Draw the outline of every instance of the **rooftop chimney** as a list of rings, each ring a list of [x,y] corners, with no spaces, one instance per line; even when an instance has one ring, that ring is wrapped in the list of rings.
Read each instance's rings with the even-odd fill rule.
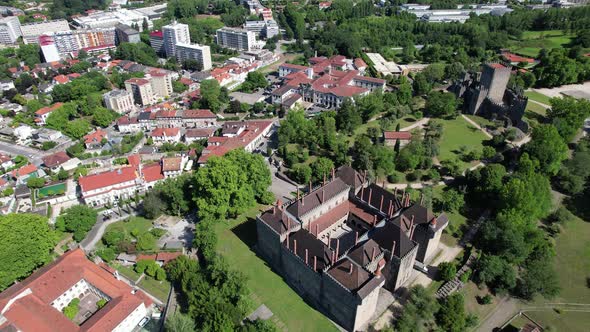
[[[339,255],[339,237],[337,240],[336,253],[336,257],[340,256]]]
[[[375,273],[376,276],[379,277],[382,275],[382,270],[385,265],[385,263],[384,259],[381,259],[379,262],[376,270]]]
[[[372,249],[371,259],[371,263],[375,258],[376,253],[376,249],[374,246]]]
[[[335,169],[333,168],[331,169],[332,177],[332,182],[335,178]]]
[[[369,203],[369,205],[371,205],[372,189],[371,187],[369,190],[369,195],[367,203]]]
[[[416,227],[412,227],[411,232],[410,230],[410,235],[409,237],[411,241],[413,239],[413,235]]]
[[[349,268],[349,274],[352,274],[353,272],[353,264],[351,261]]]
[[[355,246],[358,242],[358,231],[356,231],[355,234]]]
[[[362,202],[364,199],[363,195],[364,197],[364,185],[361,189],[361,193],[360,198]]]
[[[313,264],[314,271],[317,271],[317,256],[314,256],[314,266]]]
[[[294,254],[297,255],[297,242],[295,238],[294,241]]]
[[[431,220],[430,225],[430,227],[435,228],[436,228],[437,224],[437,218],[435,217]]]
[[[308,194],[312,192],[312,182],[310,179],[309,184],[309,190]]]
[[[381,196],[381,197],[379,210],[382,211],[384,198],[384,195]]]
[[[330,247],[331,245],[331,233],[326,234],[328,235],[328,248],[332,248]]]
[[[306,247],[305,252],[305,264],[308,265],[308,250]]]
[[[396,241],[393,241],[393,243],[391,251],[391,259],[393,258],[395,253]]]

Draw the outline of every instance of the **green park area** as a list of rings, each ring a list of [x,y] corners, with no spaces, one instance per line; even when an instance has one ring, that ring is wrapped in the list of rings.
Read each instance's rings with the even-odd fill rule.
[[[231,266],[245,274],[248,279],[248,287],[252,304],[251,311],[255,310],[259,305],[264,304],[272,311],[273,315],[271,319],[280,330],[297,331],[337,331],[336,327],[325,317],[306,303],[296,292],[287,285],[283,279],[270,268],[262,258],[256,255],[253,248],[256,242],[256,230],[255,219],[261,207],[250,210],[239,217],[216,225],[216,229],[218,240],[218,252],[223,255]]]
[[[575,37],[575,34],[566,32],[562,30],[549,30],[545,31],[523,31],[521,38],[513,40],[510,50],[521,55],[531,57],[537,57],[541,49],[546,49],[561,48],[570,44]]]
[[[529,100],[533,100],[543,104],[550,105],[550,101],[551,97],[536,91],[530,90],[532,91],[527,91],[525,92],[525,96],[529,98]]]
[[[130,217],[128,220],[116,222],[108,226],[105,232],[106,233],[110,231],[116,231],[121,232],[128,236],[132,235],[132,233],[141,234],[146,233],[152,226],[152,221],[145,218],[139,217]]]
[[[440,161],[456,159],[460,160],[461,151],[464,150],[468,152],[470,151],[477,150],[481,151],[483,148],[483,142],[488,139],[481,131],[470,124],[463,118],[459,116],[455,119],[442,121],[443,127],[443,133],[440,142],[440,152],[438,157]],[[465,162],[461,161],[463,170],[469,167],[473,164],[471,163]]]

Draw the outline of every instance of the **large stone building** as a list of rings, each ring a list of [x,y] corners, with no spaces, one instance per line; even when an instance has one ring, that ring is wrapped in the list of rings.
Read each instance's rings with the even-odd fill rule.
[[[355,331],[365,329],[376,309],[381,286],[392,292],[408,284],[413,274],[413,269],[416,262],[428,264],[436,254],[441,234],[449,222],[445,214],[438,216],[419,204],[410,202],[409,194],[388,191],[377,185],[368,183],[365,176],[345,165],[316,188],[311,188],[307,194],[284,204],[280,202],[257,218],[258,251],[285,279],[303,298],[347,330]]]
[[[279,74],[284,84],[272,92],[272,102],[285,105],[293,98],[301,98],[305,101],[328,108],[338,108],[345,99],[366,95],[372,91],[381,90],[385,87],[385,80],[363,76],[366,66],[365,62],[361,59],[347,59],[343,56],[338,55],[330,58],[322,57],[314,57],[309,59],[311,66],[304,66],[285,63],[279,67]]]
[[[76,249],[65,254],[53,262],[39,269],[26,279],[13,285],[0,294],[0,331],[113,331],[122,332],[133,331],[142,320],[150,314],[152,303],[151,299],[140,290],[135,290],[126,283],[120,280],[118,273],[104,264],[97,265],[88,260],[81,249]],[[71,320],[61,311],[75,298],[80,299],[85,311],[81,312]],[[100,307],[95,304],[100,300],[106,301],[106,305]]]
[[[481,73],[466,73],[463,79],[456,82],[449,88],[459,98],[464,100],[463,105],[465,113],[479,115],[489,118],[503,120],[507,125],[511,125],[517,127],[526,132],[529,129],[527,123],[522,120],[528,100],[520,90],[507,88],[512,70],[511,65],[500,63],[490,63],[484,65]]]
[[[116,41],[117,45],[121,43],[127,42],[128,43],[138,43],[141,41],[139,31],[136,30],[127,25],[123,24],[117,24],[115,28],[116,34]]]

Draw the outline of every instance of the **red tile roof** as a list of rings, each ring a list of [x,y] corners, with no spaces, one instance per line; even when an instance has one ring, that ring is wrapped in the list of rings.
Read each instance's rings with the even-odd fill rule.
[[[97,129],[97,130],[91,133],[86,135],[83,137],[85,142],[85,144],[96,144],[101,142],[103,138],[107,138],[107,132],[101,129]]]
[[[59,102],[50,106],[44,107],[36,111],[35,114],[40,116],[45,114],[50,113],[55,110],[63,106],[63,103]]]
[[[205,109],[197,109],[195,110],[185,110],[183,113],[182,117],[185,118],[216,118],[215,114],[209,110]]]
[[[165,265],[172,260],[173,260],[182,255],[182,252],[159,252],[157,255],[156,260],[158,261],[162,261],[164,265]]]
[[[210,137],[215,133],[216,128],[212,127],[210,128],[203,128],[187,129],[185,135],[185,137],[197,138],[201,138]]]
[[[127,159],[128,159],[129,166],[130,165],[134,167],[136,167],[140,165],[141,161],[141,156],[138,154],[131,154],[133,155],[129,155]]]
[[[222,156],[226,153],[232,150],[245,147],[249,144],[268,128],[273,125],[273,121],[267,120],[262,120],[258,121],[226,121],[223,126],[227,128],[235,126],[244,126],[245,128],[238,136],[232,137],[212,137],[208,139],[208,146],[204,149],[202,155],[198,158],[198,163],[204,163],[212,156]],[[210,146],[210,144],[218,144],[216,145]]]
[[[12,177],[15,178],[16,178],[30,174],[36,171],[37,171],[37,167],[33,164],[29,164],[24,166],[23,166],[17,170],[13,170],[11,173]]]
[[[152,302],[143,292],[139,291],[133,294],[130,286],[119,280],[102,268],[88,260],[81,249],[76,249],[65,254],[52,263],[38,270],[25,280],[12,286],[0,294],[0,307],[6,320],[0,326],[0,330],[8,329],[13,326],[16,330],[41,332],[48,331],[105,331],[112,330],[141,305],[150,306]],[[82,279],[94,286],[111,299],[108,303],[79,327],[51,305],[53,301],[71,288]]]
[[[159,30],[156,30],[149,33],[149,35],[150,37],[163,38],[163,32]]]
[[[521,63],[519,62],[534,63],[535,61],[535,59],[531,58],[523,57],[513,53],[509,52],[502,52],[502,55],[507,61],[512,62]]]
[[[143,166],[142,169],[142,173],[145,181],[149,183],[160,180],[164,179],[164,176],[162,172],[162,168],[160,164],[158,163],[154,163],[152,164],[147,166]]]
[[[161,128],[159,127],[152,130],[151,135],[153,137],[161,137],[165,136],[170,137],[177,136],[179,133],[180,129],[178,128]]]
[[[69,82],[70,80],[67,76],[63,75],[58,75],[53,78],[53,79],[56,83],[60,84],[64,84]]]
[[[162,161],[162,170],[163,172],[172,171],[180,171],[181,169],[182,158],[180,157],[171,157],[167,158],[163,158]]]
[[[502,64],[498,63],[489,63],[491,64],[487,64],[491,67],[497,69],[502,69],[507,67]]]
[[[83,192],[85,192],[110,186],[112,186],[135,180],[137,178],[136,169],[133,167],[124,167],[116,170],[109,171],[87,176],[80,176],[78,182]]]
[[[410,140],[412,135],[411,136],[411,132],[403,131],[398,132],[396,131],[384,131],[383,133],[384,139],[389,140],[394,140],[398,139],[403,140]]]
[[[125,83],[129,83],[139,85],[143,85],[151,83],[149,81],[149,80],[142,78],[133,78],[126,80]]]
[[[42,158],[43,162],[43,163],[46,167],[50,167],[50,168],[58,166],[70,160],[70,158],[64,151],[60,151],[51,155],[46,156]]]

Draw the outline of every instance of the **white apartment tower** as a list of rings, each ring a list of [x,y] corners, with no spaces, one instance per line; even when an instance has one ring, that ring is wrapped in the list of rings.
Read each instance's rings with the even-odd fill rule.
[[[106,108],[114,111],[121,114],[129,112],[133,110],[134,108],[133,94],[126,90],[113,90],[104,94],[103,98]]]
[[[196,60],[201,66],[201,71],[210,70],[212,67],[210,47],[206,45],[191,44],[187,44],[178,43],[176,46],[176,57],[178,62],[181,63],[187,60]]]
[[[233,28],[223,27],[225,28],[218,29],[216,34],[217,36],[217,44],[225,48],[233,49],[237,50],[250,51],[256,48],[256,33],[253,31],[248,31],[244,29]]]
[[[172,57],[176,56],[176,44],[190,44],[190,39],[189,28],[187,24],[177,23],[175,20],[173,23],[162,27],[164,48],[167,57]]]
[[[155,98],[152,88],[151,82],[149,80],[142,78],[131,78],[125,82],[126,90],[133,95],[133,98],[136,104],[143,106],[152,104]]]
[[[20,24],[18,17],[14,16],[10,16],[8,17],[0,18],[0,44],[14,44],[21,35]]]

